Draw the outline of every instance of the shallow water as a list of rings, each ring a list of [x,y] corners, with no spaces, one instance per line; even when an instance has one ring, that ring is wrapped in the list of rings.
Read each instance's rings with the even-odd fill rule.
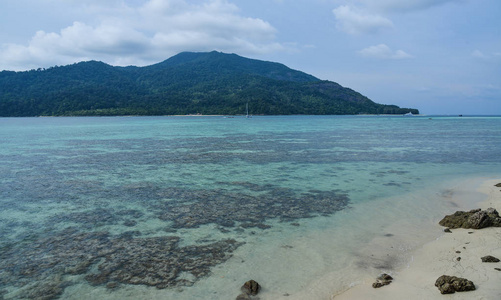
[[[0,298],[124,299],[235,299],[244,281],[254,278],[264,286],[260,299],[324,299],[367,274],[396,270],[408,261],[410,250],[440,232],[424,233],[414,225],[433,227],[439,217],[459,207],[472,206],[483,197],[473,191],[482,180],[498,177],[501,164],[501,117],[486,117],[288,116],[247,118],[196,117],[34,118],[0,118],[0,199],[2,207],[0,214]]]

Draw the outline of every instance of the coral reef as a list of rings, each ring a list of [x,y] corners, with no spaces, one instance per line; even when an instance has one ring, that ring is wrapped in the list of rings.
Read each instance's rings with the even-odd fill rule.
[[[268,227],[262,223],[270,219],[278,218],[283,221],[293,221],[297,219],[314,217],[320,215],[330,215],[346,207],[349,201],[347,195],[334,191],[312,191],[296,195],[292,190],[268,185],[261,194],[255,196],[238,192],[231,192],[224,189],[216,190],[193,190],[172,188],[164,191],[166,197],[176,199],[176,201],[167,201],[155,203],[152,208],[156,210],[160,219],[173,222],[173,228],[195,228],[205,224],[214,223],[224,227],[234,227],[238,221],[243,228],[254,227],[264,229]]]
[[[0,253],[0,287],[8,285],[22,287],[17,296],[21,298],[51,299],[56,298],[63,293],[65,287],[71,285],[72,281],[65,281],[65,275],[85,275],[85,280],[94,285],[107,285],[114,288],[116,283],[129,284],[140,284],[162,288],[191,285],[198,279],[210,273],[210,268],[229,259],[233,251],[243,244],[232,239],[222,240],[210,244],[179,247],[180,237],[152,237],[146,238],[136,237],[140,233],[132,232],[118,236],[112,236],[104,232],[81,232],[73,228],[36,241],[12,245]],[[97,272],[91,272],[92,266],[96,266]],[[191,281],[187,279],[186,273],[190,274]]]

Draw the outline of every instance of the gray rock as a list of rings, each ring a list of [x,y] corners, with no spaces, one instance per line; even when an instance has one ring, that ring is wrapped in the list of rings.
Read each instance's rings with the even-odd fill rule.
[[[246,282],[245,283],[241,288],[242,292],[249,295],[257,295],[261,287],[257,282],[253,280],[250,280]]]
[[[501,227],[501,218],[498,213],[494,208],[489,208],[483,211],[481,209],[477,209],[466,212],[462,211],[458,211],[451,215],[446,216],[438,223],[441,225],[447,227],[451,229],[459,228],[472,229],[479,229],[493,226],[496,227]]]
[[[377,279],[380,280],[390,281],[393,280],[392,276],[389,275],[385,273],[384,273],[380,275],[379,275]]]
[[[501,260],[497,258],[489,255],[487,256],[485,256],[481,258],[482,262],[491,262],[496,263],[500,261]]]
[[[436,280],[435,285],[439,290],[443,294],[449,294],[457,292],[471,291],[476,289],[474,283],[464,278],[460,278],[455,276],[442,275]]]
[[[468,228],[477,229],[488,227],[492,225],[492,221],[489,217],[487,211],[479,211],[474,213],[468,218],[467,223]]]
[[[391,283],[393,279],[392,276],[389,275],[385,273],[382,274],[377,277],[376,283],[375,281],[372,285],[373,288],[378,288],[382,287]]]

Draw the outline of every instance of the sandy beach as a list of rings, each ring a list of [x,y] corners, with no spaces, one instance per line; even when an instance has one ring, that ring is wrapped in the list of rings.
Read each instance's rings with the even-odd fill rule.
[[[480,258],[488,254],[501,259],[501,228],[491,227],[478,230],[468,229],[452,229],[452,233],[445,233],[435,240],[426,244],[415,251],[408,266],[402,270],[390,274],[394,279],[392,283],[386,286],[376,289],[371,286],[377,279],[369,276],[361,280],[357,285],[342,293],[331,297],[336,300],[353,299],[436,299],[501,299],[501,289],[500,285],[501,272],[494,268],[501,268],[501,263],[483,263]],[[437,278],[442,275],[447,275],[461,277],[473,281],[476,287],[476,291],[458,292],[454,294],[442,295],[434,285]],[[487,199],[478,204],[478,208],[486,209],[492,207],[499,211],[501,207],[501,188],[495,186],[501,179],[487,181],[477,190],[487,195]],[[469,210],[477,207],[466,208],[462,207],[458,210]],[[437,220],[437,227],[444,228],[439,225]],[[451,210],[450,214],[456,212]]]

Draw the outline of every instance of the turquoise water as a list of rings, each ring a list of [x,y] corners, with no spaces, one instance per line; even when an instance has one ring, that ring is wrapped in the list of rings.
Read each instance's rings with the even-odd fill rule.
[[[263,284],[261,299],[299,299],[303,296],[320,299],[350,285],[361,274],[386,269],[395,270],[409,259],[407,253],[428,237],[416,231],[413,238],[406,237],[417,221],[427,225],[435,224],[437,218],[455,207],[472,205],[482,199],[473,190],[483,180],[500,177],[501,163],[501,117],[306,116],[258,117],[194,117],[32,118],[0,118],[0,258],[0,299],[83,299],[235,299],[244,281],[254,278]],[[340,280],[338,284],[323,284],[327,278]],[[392,250],[384,248],[391,243]]]

